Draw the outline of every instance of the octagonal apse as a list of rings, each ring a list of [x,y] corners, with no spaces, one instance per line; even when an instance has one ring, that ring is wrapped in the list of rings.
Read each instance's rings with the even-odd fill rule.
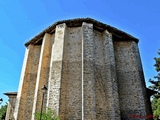
[[[97,21],[90,18],[85,18],[81,19],[75,19],[60,21],[47,28],[25,44],[26,50],[19,87],[14,115],[16,120],[34,120],[34,113],[40,111],[42,107],[45,109],[48,107],[56,111],[62,120],[124,120],[133,119],[129,116],[134,114],[145,115],[150,114],[149,106],[149,102],[147,98],[145,85],[142,67],[138,47],[138,39],[126,33],[115,28]],[[43,105],[42,104],[42,95],[41,88],[44,84],[47,88],[47,92],[44,96]]]

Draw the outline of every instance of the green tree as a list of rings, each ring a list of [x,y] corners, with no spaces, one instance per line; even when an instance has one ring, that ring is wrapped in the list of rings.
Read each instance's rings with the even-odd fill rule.
[[[157,92],[156,93],[156,94],[153,95],[153,98],[151,102],[152,102],[152,107],[153,113],[156,118],[154,119],[156,120],[160,119],[160,49],[158,52],[159,57],[155,57],[154,60],[155,60],[155,64],[154,65],[157,72],[157,76],[154,77],[154,80],[150,79],[149,81],[152,85],[148,87],[151,89]]]
[[[7,102],[6,104],[1,106],[0,111],[0,120],[4,120],[5,118],[6,113],[7,109]]]
[[[42,112],[42,116],[41,120],[60,120],[60,117],[56,114],[57,113],[50,108],[47,108],[47,110],[45,110]],[[40,115],[41,113],[40,112],[36,112],[35,114],[35,118],[36,120],[40,120]]]

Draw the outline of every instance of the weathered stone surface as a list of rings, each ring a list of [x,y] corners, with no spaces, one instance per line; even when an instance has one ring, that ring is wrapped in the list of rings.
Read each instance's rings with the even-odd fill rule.
[[[41,46],[34,45],[30,45],[28,48],[28,57],[26,61],[26,65],[24,69],[24,73],[21,80],[23,80],[21,86],[20,85],[21,92],[18,92],[17,100],[18,100],[19,105],[17,105],[15,111],[17,111],[17,113],[15,115],[15,119],[19,120],[26,120],[31,119],[31,116],[33,104],[35,91],[36,82],[38,67],[39,60],[40,54]]]
[[[7,93],[3,93],[9,97],[9,98],[7,106],[7,110],[6,113],[5,120],[14,119],[13,112],[14,114],[16,100],[17,94],[17,92],[11,92]]]
[[[91,120],[95,120],[96,118],[96,94],[95,79],[94,62],[94,47],[93,24],[91,24],[83,22],[82,27],[82,60],[83,60],[82,65],[82,107],[82,119]]]
[[[34,113],[36,112],[40,112],[41,108],[42,100],[42,91],[41,89],[43,85],[47,85],[45,86],[48,87],[48,81],[49,73],[51,53],[51,49],[53,42],[54,39],[52,39],[52,35],[46,33],[43,39],[43,43],[42,44],[40,56],[38,70],[36,84],[34,99],[32,116],[32,120],[34,120]],[[45,94],[45,97],[43,103],[44,101],[43,107],[45,110],[46,106],[46,100],[47,94]]]
[[[120,119],[119,99],[118,95],[117,80],[115,65],[115,59],[112,39],[112,35],[107,31],[102,32],[104,33],[97,32],[99,31],[94,31],[95,38],[94,36],[95,42],[95,66],[96,84],[96,105],[97,115],[96,119],[98,120],[111,119]]]
[[[62,73],[62,65],[64,46],[64,41],[65,37],[66,27],[65,23],[63,24],[57,25],[56,28],[54,43],[52,46],[51,61],[51,65],[49,78],[48,85],[48,94],[47,107],[51,108],[55,110],[56,110],[57,114],[59,114],[60,102],[61,85]]]
[[[36,111],[40,111],[41,107],[45,108],[48,107],[56,111],[62,120],[129,120],[133,119],[129,116],[136,114],[145,116],[150,114],[148,107],[149,106],[146,94],[146,90],[141,62],[137,43],[137,39],[123,32],[109,26],[103,26],[104,24],[88,19],[84,19],[73,23],[69,21],[57,23],[46,30],[46,32],[49,31],[49,33],[42,33],[27,43],[27,48],[22,72],[14,115],[16,120],[27,120],[31,119],[34,120],[34,114]],[[42,104],[42,98],[41,87],[45,84],[48,89],[43,102],[43,107]],[[43,34],[43,39],[41,38]]]
[[[130,114],[147,115],[151,114],[147,111],[145,99],[147,99],[145,96],[146,92],[144,92],[145,90],[145,86],[144,82],[143,73],[142,69],[139,55],[138,48],[137,44],[133,41],[115,41],[114,44],[115,51],[116,67],[118,82],[120,107],[122,118],[122,119],[126,119]]]
[[[65,36],[64,51],[63,62],[62,77],[61,92],[61,96],[60,115],[62,120],[73,119],[81,119],[82,117],[82,53],[82,44],[81,39],[82,41],[82,36],[81,27],[73,28],[69,28],[68,26],[67,31],[67,35]]]

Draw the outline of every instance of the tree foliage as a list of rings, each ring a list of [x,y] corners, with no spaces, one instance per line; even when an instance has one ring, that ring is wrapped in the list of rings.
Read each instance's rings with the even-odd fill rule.
[[[0,119],[3,120],[5,119],[7,108],[7,102],[6,104],[1,106],[0,111]]]
[[[152,104],[152,108],[154,116],[157,116],[157,118],[154,119],[158,120],[158,116],[159,118],[160,116],[160,49],[158,52],[159,57],[155,57],[154,60],[155,60],[155,64],[154,65],[157,72],[157,76],[154,76],[154,80],[150,79],[149,81],[152,85],[148,87],[151,89],[157,92],[156,93],[156,94],[153,95]]]
[[[60,117],[56,114],[57,113],[50,108],[47,108],[47,110],[45,110],[42,112],[42,116],[41,120],[60,120]],[[40,112],[36,112],[35,114],[35,118],[36,120],[40,120],[40,115],[41,113]]]

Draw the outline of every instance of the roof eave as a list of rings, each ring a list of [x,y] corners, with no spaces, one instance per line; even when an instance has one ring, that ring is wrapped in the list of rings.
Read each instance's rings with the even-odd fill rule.
[[[91,18],[76,18],[78,19],[62,20],[57,22],[47,28],[41,32],[33,38],[26,43],[25,44],[26,48],[29,44],[33,44],[37,42],[42,39],[45,33],[53,33],[53,32],[58,24],[67,23],[65,24],[69,27],[74,27],[81,26],[83,22],[93,23],[91,24],[93,24],[95,28],[101,29],[103,32],[103,30],[107,30],[112,33],[116,35],[122,37],[120,38],[132,40],[136,42],[140,41],[136,38],[122,31],[117,29],[118,28],[111,27],[110,25],[104,24]]]
[[[3,94],[8,96],[11,95],[17,95],[17,92],[8,92],[6,93]]]

